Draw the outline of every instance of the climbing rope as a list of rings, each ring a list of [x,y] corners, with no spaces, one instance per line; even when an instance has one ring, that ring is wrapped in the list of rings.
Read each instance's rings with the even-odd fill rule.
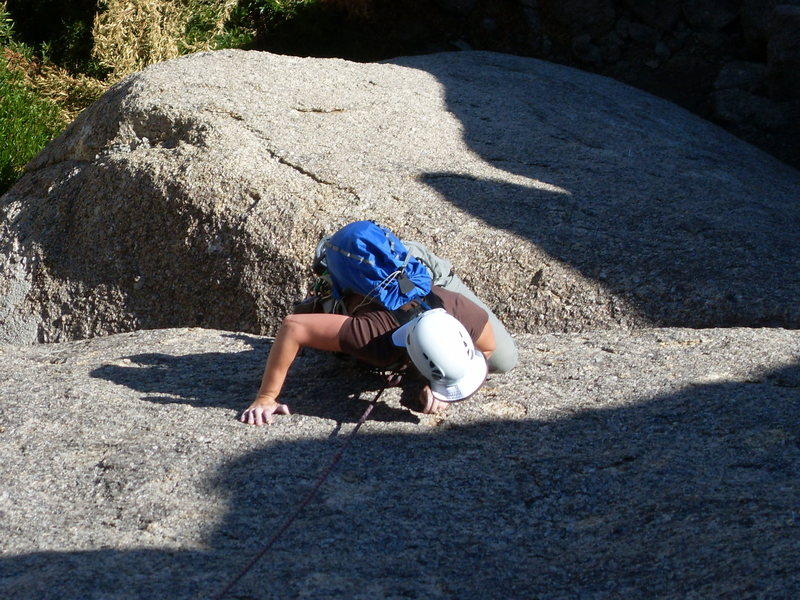
[[[379,399],[388,385],[384,385],[369,404],[354,428],[350,433],[342,446],[334,456],[330,464],[319,478],[314,486],[294,511],[276,531],[270,539],[239,573],[218,594],[214,596],[212,600],[222,600],[243,577],[253,568],[260,559],[264,557],[274,544],[280,538],[317,494],[321,487],[335,467],[361,427],[367,419]]]

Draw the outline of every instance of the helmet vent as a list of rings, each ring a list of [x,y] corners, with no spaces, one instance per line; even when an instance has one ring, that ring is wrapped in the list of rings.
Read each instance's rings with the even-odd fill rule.
[[[429,366],[431,367],[431,375],[433,379],[439,380],[443,379],[444,375],[440,369],[432,362],[429,362]]]

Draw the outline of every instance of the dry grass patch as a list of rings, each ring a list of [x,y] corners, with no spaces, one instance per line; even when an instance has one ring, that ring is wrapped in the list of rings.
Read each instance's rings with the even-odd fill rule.
[[[215,36],[223,32],[225,22],[236,5],[238,0],[108,0],[105,10],[97,15],[93,27],[94,55],[103,65],[111,70],[111,80],[117,80],[132,72],[138,71],[151,64],[174,58],[186,53],[209,49]],[[187,26],[198,13],[209,15],[212,23],[203,39],[190,42],[185,39]]]
[[[108,84],[86,75],[71,75],[67,70],[49,62],[43,62],[35,57],[29,57],[19,51],[6,47],[3,51],[2,58],[10,71],[16,72],[20,75],[25,86],[41,97],[56,103],[59,108],[65,124],[74,119],[80,111],[99,97],[107,89]]]

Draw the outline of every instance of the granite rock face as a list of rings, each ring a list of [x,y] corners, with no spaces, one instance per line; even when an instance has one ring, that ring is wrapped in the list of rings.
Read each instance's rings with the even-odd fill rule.
[[[0,200],[0,340],[16,343],[51,342],[150,328],[197,326],[263,334],[274,333],[284,313],[303,295],[309,279],[310,254],[320,236],[352,220],[371,218],[453,260],[460,275],[514,332],[540,332],[640,326],[800,325],[799,288],[800,173],[675,106],[607,78],[532,59],[482,52],[447,53],[368,64],[237,51],[200,54],[156,65],[117,84],[31,162],[27,174]]]
[[[374,3],[368,16],[361,9],[365,0],[341,0],[334,3],[353,10],[339,12],[339,28],[348,33],[330,38],[293,35],[288,30],[260,38],[260,49],[282,54],[336,56],[358,60],[374,60],[457,49],[478,49],[532,57],[605,75],[672,101],[800,169],[800,151],[795,141],[800,137],[800,70],[798,66],[797,0],[504,0],[500,2],[477,2],[473,0],[442,0],[420,4],[412,2]],[[746,112],[733,112],[719,99],[733,94],[717,92],[713,84],[719,73],[742,61],[754,63],[770,71],[757,90],[745,92],[747,103],[757,106],[758,113],[770,112],[770,119],[750,118]]]
[[[663,329],[518,336],[521,364],[511,375],[493,376],[479,394],[438,416],[424,416],[404,408],[404,388],[388,388],[319,494],[261,561],[232,591],[230,598],[577,598],[795,597],[800,587],[800,481],[800,332],[774,329]],[[283,395],[294,411],[268,428],[247,427],[233,418],[254,394],[270,339],[246,334],[194,329],[175,329],[131,333],[60,344],[0,347],[0,597],[11,600],[189,599],[214,597],[258,552],[317,481],[381,384],[350,362],[310,351],[296,362]]]
[[[117,84],[30,164],[28,173],[0,202],[0,341],[0,388],[0,598],[76,600],[214,597],[254,556],[315,484],[383,382],[347,359],[307,350],[294,364],[282,397],[294,412],[267,429],[243,426],[234,417],[254,396],[272,339],[266,338],[307,285],[311,251],[321,235],[355,219],[372,218],[452,259],[459,273],[516,333],[521,359],[512,374],[493,376],[475,397],[433,417],[409,410],[416,382],[387,390],[320,493],[230,598],[581,598],[794,597],[800,588],[800,482],[800,331],[725,325],[800,327],[798,253],[800,173],[668,103],[607,79],[531,59],[472,52],[423,56],[375,64],[223,51],[162,63]],[[755,78],[744,64],[720,77],[720,92]]]

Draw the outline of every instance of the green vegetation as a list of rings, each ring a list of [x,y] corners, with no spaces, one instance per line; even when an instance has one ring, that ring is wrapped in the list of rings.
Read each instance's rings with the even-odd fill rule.
[[[60,108],[53,102],[37,95],[25,83],[22,73],[11,68],[10,64],[13,59],[25,60],[30,53],[29,49],[14,41],[13,23],[0,3],[0,38],[4,60],[0,62],[0,147],[0,193],[5,192],[21,174],[25,164],[31,159],[56,135],[62,130],[65,124]]]
[[[349,16],[363,14],[371,0],[72,0],[0,0],[0,194],[4,193],[22,173],[25,164],[34,156],[80,112],[120,78],[154,63],[197,51],[230,48],[268,48],[273,51],[326,56],[325,44],[331,40],[359,39],[344,32],[342,26]]]
[[[181,53],[190,53],[193,49],[204,44],[213,50],[228,48],[246,48],[253,42],[253,33],[244,26],[248,20],[246,11],[241,6],[241,1],[233,5],[209,0],[190,0],[188,11],[190,16],[186,23],[181,42]]]
[[[118,79],[151,63],[199,50],[227,47],[243,47],[251,42],[253,36],[240,26],[228,32],[224,26],[237,4],[236,0],[107,0],[78,0],[66,3],[61,0],[0,0],[0,151],[0,194],[5,193],[23,172],[25,164],[35,156],[82,110]],[[248,22],[239,8],[236,15],[241,23]]]
[[[56,104],[40,97],[26,88],[19,75],[11,71],[4,65],[0,65],[0,138],[3,142],[0,146],[0,191],[4,192],[21,175],[24,165],[37,154],[56,135],[64,128],[65,122],[62,118],[60,109]]]
[[[65,68],[74,73],[89,73],[95,69],[91,59],[92,37],[91,28],[94,17],[98,9],[98,0],[73,0],[66,2],[59,0],[5,0],[6,12],[14,22],[15,40],[23,44],[43,60]]]

